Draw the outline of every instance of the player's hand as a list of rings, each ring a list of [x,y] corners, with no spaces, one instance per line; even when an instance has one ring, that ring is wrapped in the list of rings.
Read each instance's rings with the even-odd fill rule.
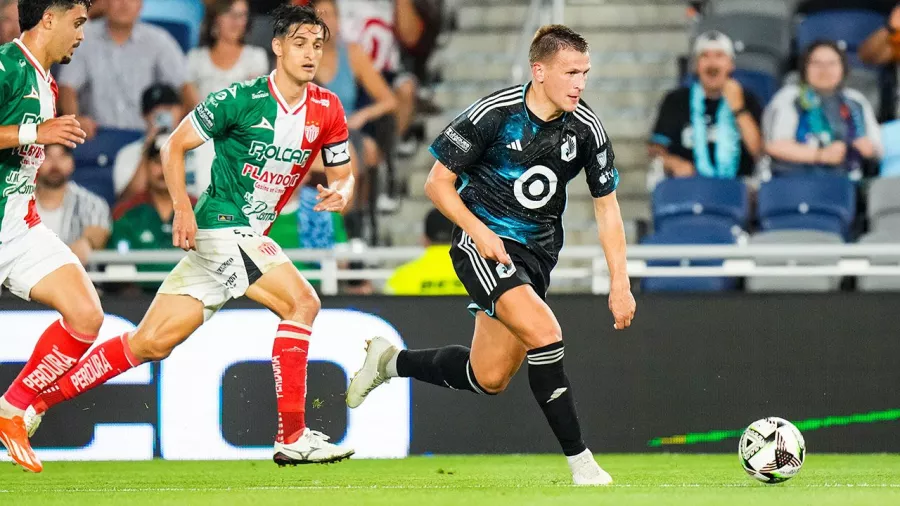
[[[37,144],[48,145],[58,144],[73,149],[77,146],[84,143],[87,135],[74,116],[69,115],[48,120],[38,125],[37,132]]]
[[[506,251],[503,241],[496,233],[485,227],[484,229],[471,236],[479,255],[485,259],[494,261],[509,267],[513,265],[511,258]]]
[[[195,240],[197,232],[197,228],[196,217],[189,203],[185,205],[177,205],[174,212],[173,228],[172,233],[173,246],[188,251],[195,248],[196,244]]]
[[[349,202],[347,196],[342,193],[342,192],[324,187],[322,184],[317,185],[318,194],[316,198],[318,202],[313,209],[318,212],[342,212]]]
[[[623,330],[630,326],[635,314],[636,308],[636,303],[632,293],[628,284],[616,285],[611,286],[608,303],[610,310],[614,317],[615,321],[614,328],[617,330]]]

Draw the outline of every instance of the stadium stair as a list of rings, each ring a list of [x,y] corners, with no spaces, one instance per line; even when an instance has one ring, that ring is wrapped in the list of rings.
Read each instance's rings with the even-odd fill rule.
[[[592,68],[584,98],[598,115],[613,139],[620,179],[618,194],[630,243],[637,242],[642,222],[649,222],[651,213],[646,185],[646,173],[649,163],[646,146],[649,129],[656,116],[656,108],[665,93],[677,84],[677,57],[688,50],[689,28],[685,5],[659,0],[568,0],[565,13],[566,23],[582,33],[591,45]],[[426,138],[429,142],[462,110],[489,93],[513,83],[511,69],[514,62],[524,61],[528,47],[518,47],[516,57],[511,59],[509,50],[517,41],[528,12],[528,0],[462,0],[458,12],[457,30],[451,33],[439,55],[444,81],[435,89],[435,101],[445,112],[426,121]],[[420,223],[429,203],[421,188],[433,160],[425,148],[399,165],[400,179],[406,181],[409,197],[404,201],[397,220],[396,233],[388,231],[395,244],[409,243],[408,223]],[[567,245],[598,244],[591,200],[583,176],[579,175],[568,187],[569,201],[565,217]]]

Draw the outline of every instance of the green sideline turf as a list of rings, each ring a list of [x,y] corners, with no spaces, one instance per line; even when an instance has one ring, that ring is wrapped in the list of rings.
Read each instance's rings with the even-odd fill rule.
[[[598,461],[616,480],[613,486],[599,489],[573,488],[565,461],[559,455],[418,457],[401,460],[353,460],[335,465],[279,468],[270,462],[153,462],[47,463],[43,474],[28,474],[9,464],[0,466],[0,505],[28,504],[52,506],[103,505],[309,505],[324,506],[365,505],[464,506],[485,505],[498,506],[595,504],[636,505],[720,505],[765,504],[833,506],[900,504],[900,455],[809,455],[799,476],[781,485],[763,485],[744,474],[735,455],[602,455]]]

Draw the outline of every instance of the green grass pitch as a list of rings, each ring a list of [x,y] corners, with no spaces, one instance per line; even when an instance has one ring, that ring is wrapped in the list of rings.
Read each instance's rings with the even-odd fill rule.
[[[279,468],[270,462],[152,462],[47,463],[42,475],[28,474],[9,464],[0,466],[0,504],[32,504],[45,506],[162,505],[316,505],[327,506],[362,505],[467,506],[484,505],[499,506],[588,504],[641,505],[713,505],[772,504],[829,506],[900,504],[900,455],[809,455],[799,476],[780,485],[762,485],[743,473],[735,455],[601,455],[599,463],[615,477],[615,485],[604,488],[577,488],[570,485],[570,478],[564,458],[555,455],[417,457],[400,460],[353,460],[334,465]]]

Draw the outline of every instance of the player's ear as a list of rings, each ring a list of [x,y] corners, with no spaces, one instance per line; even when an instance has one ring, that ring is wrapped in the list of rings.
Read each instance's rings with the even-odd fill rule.
[[[532,66],[533,76],[539,83],[543,83],[545,78],[545,72],[544,65],[540,62],[535,62]]]
[[[53,27],[53,23],[56,18],[55,13],[53,8],[45,10],[41,19],[41,25],[44,29],[51,30]]]
[[[281,38],[275,37],[272,41],[272,49],[274,54],[279,58],[283,57],[283,42]]]

